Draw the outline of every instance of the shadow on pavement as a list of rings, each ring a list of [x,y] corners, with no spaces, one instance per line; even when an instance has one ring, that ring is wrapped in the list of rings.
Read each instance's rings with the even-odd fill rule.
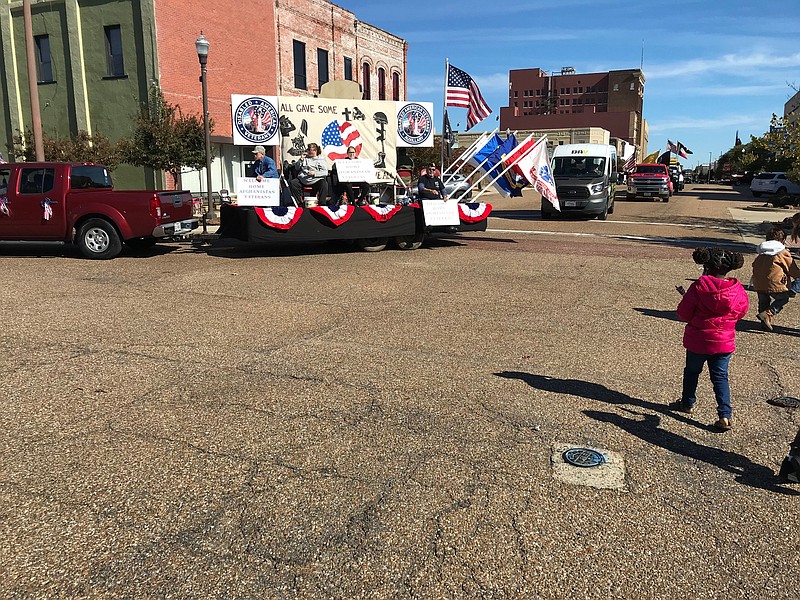
[[[617,414],[599,411],[583,411],[587,416],[596,420],[610,423],[648,443],[695,460],[701,461],[736,475],[736,481],[745,485],[783,494],[800,495],[800,492],[780,487],[775,473],[739,454],[703,445],[660,428],[661,416],[641,413],[624,408],[629,413],[644,416],[644,420],[631,419]],[[666,406],[630,396],[597,383],[573,379],[561,379],[524,372],[504,371],[493,375],[508,379],[518,379],[537,389],[576,396],[620,406],[631,406],[649,410],[701,428],[708,431],[714,431],[711,427],[704,425],[682,413],[671,412]]]
[[[777,474],[765,466],[755,463],[740,454],[700,444],[684,437],[660,428],[661,417],[654,415],[644,415],[644,420],[631,419],[617,414],[599,411],[583,411],[587,416],[595,420],[612,424],[650,444],[697,461],[701,461],[735,475],[735,480],[744,485],[786,495],[799,496],[800,492],[777,485]]]
[[[744,332],[765,334],[769,333],[774,334],[787,335],[796,337],[800,337],[800,329],[796,329],[775,324],[774,323],[772,332],[766,332],[759,321],[741,320],[737,322],[736,330],[740,332]],[[665,319],[678,322],[680,322],[674,310],[661,310],[638,307],[634,307],[634,310],[646,316]]]

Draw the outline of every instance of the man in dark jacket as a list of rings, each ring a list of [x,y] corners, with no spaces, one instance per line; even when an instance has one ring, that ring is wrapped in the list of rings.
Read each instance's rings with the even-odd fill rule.
[[[418,190],[420,199],[440,199],[447,200],[447,194],[443,183],[440,177],[436,175],[436,165],[432,162],[420,177],[418,183]]]

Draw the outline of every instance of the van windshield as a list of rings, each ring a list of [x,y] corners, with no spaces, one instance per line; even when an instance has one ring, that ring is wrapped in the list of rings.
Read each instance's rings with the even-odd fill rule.
[[[570,156],[564,157],[555,157],[553,167],[553,173],[555,177],[592,178],[604,176],[606,159],[602,157]]]

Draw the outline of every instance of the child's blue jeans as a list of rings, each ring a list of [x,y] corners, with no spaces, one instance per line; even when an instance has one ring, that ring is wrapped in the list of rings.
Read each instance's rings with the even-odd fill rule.
[[[686,350],[686,364],[684,368],[682,402],[687,406],[693,406],[697,403],[696,393],[699,377],[703,369],[703,365],[707,362],[710,376],[718,406],[717,411],[720,418],[730,419],[732,414],[730,399],[730,391],[728,379],[728,368],[732,353],[716,354],[699,354]]]

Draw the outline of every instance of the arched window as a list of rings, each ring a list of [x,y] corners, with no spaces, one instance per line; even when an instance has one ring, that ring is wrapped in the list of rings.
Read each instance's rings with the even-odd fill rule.
[[[364,62],[362,66],[362,77],[363,99],[367,100],[371,99],[370,86],[370,66],[368,62]]]
[[[378,68],[378,90],[379,100],[386,100],[386,74],[384,68]]]
[[[392,75],[392,96],[394,101],[400,101],[400,77],[398,72],[394,72]]]

